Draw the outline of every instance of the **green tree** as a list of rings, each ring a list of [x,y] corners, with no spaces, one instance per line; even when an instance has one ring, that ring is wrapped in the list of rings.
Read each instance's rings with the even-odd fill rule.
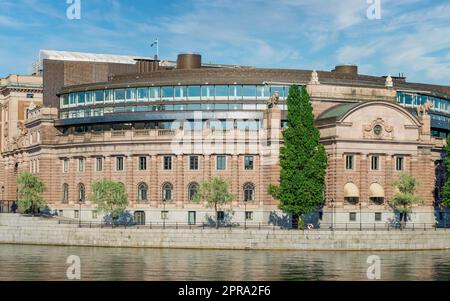
[[[215,212],[216,222],[216,228],[220,227],[219,226],[218,215],[218,209],[222,206],[228,204],[234,200],[235,196],[229,192],[229,183],[225,180],[219,177],[215,177],[210,180],[201,183],[197,193],[194,197],[194,201],[198,202],[202,201],[206,201],[209,208],[214,208]]]
[[[446,168],[447,179],[441,191],[442,200],[442,204],[447,207],[450,207],[450,143],[447,143],[445,151],[446,151],[446,156],[444,160],[445,170]],[[450,139],[446,139],[449,141]]]
[[[18,206],[20,211],[23,212],[30,209],[33,214],[36,213],[37,209],[41,209],[45,207],[46,203],[42,195],[46,190],[46,186],[39,177],[35,176],[30,173],[25,172],[18,175],[17,179],[18,195]]]
[[[92,193],[90,197],[91,201],[96,204],[98,212],[106,213],[111,215],[113,219],[117,219],[121,213],[125,211],[128,205],[128,197],[126,191],[125,186],[121,183],[106,179],[96,180],[92,185]]]
[[[408,214],[412,211],[412,205],[423,201],[419,197],[415,195],[416,190],[419,184],[415,177],[407,173],[403,172],[400,175],[398,180],[393,183],[394,188],[398,191],[394,194],[393,201],[393,205],[395,210],[400,213],[400,223],[403,219],[406,223]]]
[[[315,126],[312,105],[307,91],[304,85],[300,90],[298,86],[291,86],[287,100],[288,109],[287,118],[287,129],[283,130],[284,143],[280,150],[280,164],[281,168],[280,185],[270,185],[268,190],[271,195],[280,200],[279,208],[284,211],[298,217],[299,221],[298,226],[303,228],[304,224],[304,214],[317,210],[324,201],[324,196],[325,180],[327,165],[327,157],[325,149],[320,143],[320,132]]]

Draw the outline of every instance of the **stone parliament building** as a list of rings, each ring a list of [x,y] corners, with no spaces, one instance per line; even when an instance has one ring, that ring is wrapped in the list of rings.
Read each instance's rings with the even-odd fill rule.
[[[418,194],[425,202],[414,206],[411,220],[420,223],[435,223],[443,179],[442,170],[443,150],[449,129],[450,107],[450,87],[407,82],[405,77],[359,75],[357,66],[343,65],[329,71],[271,69],[202,63],[200,54],[180,54],[176,62],[145,58],[42,50],[38,64],[43,78],[43,102],[31,102],[26,110],[27,117],[14,135],[14,143],[2,144],[0,163],[0,184],[4,189],[2,199],[13,200],[17,197],[16,176],[22,172],[30,172],[40,177],[48,187],[44,196],[51,208],[67,218],[81,218],[85,221],[99,221],[103,218],[89,201],[92,181],[106,177],[125,184],[130,203],[129,208],[138,223],[166,221],[195,224],[204,222],[215,213],[202,203],[196,203],[192,200],[201,182],[216,175],[228,179],[235,200],[224,208],[220,217],[238,223],[245,221],[266,224],[277,223],[287,217],[278,208],[278,202],[267,193],[268,185],[279,181],[279,165],[278,158],[287,111],[286,99],[291,85],[305,85],[311,98],[317,125],[328,156],[325,203],[318,216],[322,223],[375,223],[384,224],[394,217],[391,201],[395,192],[392,184],[401,172],[408,172],[419,180]],[[267,104],[271,97],[276,97],[278,104],[269,110]],[[2,121],[6,116],[2,99]]]

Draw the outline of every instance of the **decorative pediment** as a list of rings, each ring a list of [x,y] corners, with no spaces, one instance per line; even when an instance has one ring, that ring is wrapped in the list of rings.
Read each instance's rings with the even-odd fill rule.
[[[375,120],[370,124],[367,124],[363,126],[363,138],[366,139],[393,140],[394,138],[394,128],[390,125],[388,125],[382,118],[378,118]]]

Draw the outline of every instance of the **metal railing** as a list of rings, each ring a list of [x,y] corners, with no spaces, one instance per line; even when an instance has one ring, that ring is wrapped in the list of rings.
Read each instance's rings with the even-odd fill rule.
[[[4,200],[0,201],[0,213],[11,213],[13,212],[12,208],[11,208],[14,202],[18,202],[15,200]]]
[[[251,222],[253,223],[232,223],[222,224],[217,228],[214,223],[202,223],[164,222],[160,221],[154,222],[148,222],[144,224],[138,224],[134,223],[128,224],[108,224],[104,222],[96,221],[92,222],[66,219],[59,219],[58,223],[62,225],[76,225],[81,228],[123,228],[146,229],[226,229],[231,230],[235,229],[250,230],[262,230],[264,229],[314,232],[321,231],[436,231],[441,228],[444,229],[449,229],[449,227],[441,227],[434,223],[364,223],[360,224],[350,223],[323,223],[317,226],[312,226],[308,224],[302,229],[295,228],[273,224],[261,223]]]

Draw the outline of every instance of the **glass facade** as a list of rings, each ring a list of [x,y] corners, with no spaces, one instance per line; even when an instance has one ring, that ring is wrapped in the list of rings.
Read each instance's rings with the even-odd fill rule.
[[[60,119],[77,118],[82,118],[94,116],[103,116],[104,114],[130,112],[173,111],[218,110],[262,110],[266,108],[265,102],[278,90],[281,102],[285,100],[288,94],[289,86],[249,85],[202,85],[183,86],[179,85],[177,86],[148,87],[110,89],[71,93],[60,96],[60,108],[64,110],[60,115]],[[197,102],[201,102],[197,104],[192,103],[180,104],[176,104],[176,102]],[[146,102],[159,102],[161,104],[145,105]],[[128,103],[121,108],[115,104]],[[280,108],[285,109],[286,104],[280,104]],[[129,103],[139,103],[139,105],[130,105]],[[165,102],[174,102],[171,104],[162,104]],[[254,101],[254,103],[246,103],[246,101]],[[113,107],[107,107],[112,104],[116,105]]]
[[[450,130],[450,100],[446,99],[422,94],[413,92],[397,92],[397,102],[401,105],[408,108],[416,108],[421,106],[428,102],[431,102],[433,106],[431,107],[429,112],[431,119],[431,130],[432,136],[440,138],[446,138]],[[418,113],[413,112],[414,115]]]

